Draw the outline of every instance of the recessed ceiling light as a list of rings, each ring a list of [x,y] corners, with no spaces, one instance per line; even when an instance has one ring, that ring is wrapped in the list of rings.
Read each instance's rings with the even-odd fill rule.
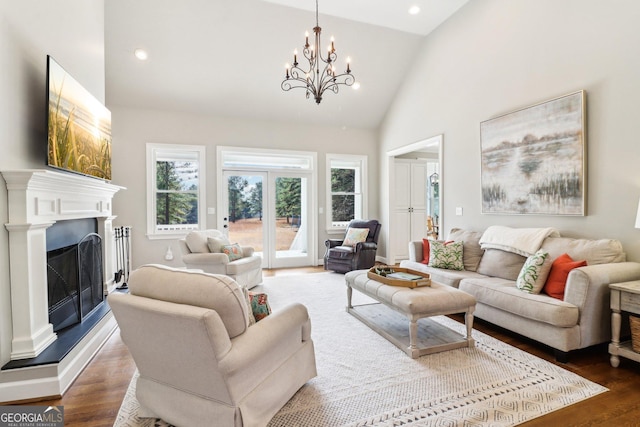
[[[146,50],[138,48],[139,49],[135,49],[134,54],[138,59],[143,61],[148,59],[148,54]]]
[[[420,7],[416,5],[415,5],[411,7],[410,7],[408,11],[410,15],[418,15],[416,14],[420,13]]]

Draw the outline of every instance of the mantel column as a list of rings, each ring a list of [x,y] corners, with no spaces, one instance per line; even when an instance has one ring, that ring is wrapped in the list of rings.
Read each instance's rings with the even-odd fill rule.
[[[13,333],[11,360],[25,359],[35,357],[58,338],[53,331],[53,326],[49,323],[48,312],[48,296],[46,246],[46,230],[53,222],[37,224],[5,224],[9,232],[9,239],[11,251],[10,258],[10,267]]]

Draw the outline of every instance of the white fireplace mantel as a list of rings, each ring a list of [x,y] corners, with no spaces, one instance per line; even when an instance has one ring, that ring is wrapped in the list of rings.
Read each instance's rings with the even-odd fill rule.
[[[17,170],[1,171],[8,189],[8,214],[9,222],[5,225],[9,233],[11,297],[13,332],[11,360],[34,358],[57,338],[48,319],[46,229],[57,221],[86,218],[96,218],[98,222],[98,233],[102,237],[104,260],[104,285],[106,291],[113,280],[115,269],[114,243],[112,227],[112,201],[114,194],[125,188],[96,179],[76,174],[64,173],[51,170]]]

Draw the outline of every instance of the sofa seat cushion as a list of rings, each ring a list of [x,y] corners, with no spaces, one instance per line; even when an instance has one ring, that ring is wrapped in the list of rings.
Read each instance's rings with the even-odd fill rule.
[[[478,302],[525,318],[549,324],[558,327],[570,328],[577,325],[579,320],[579,311],[578,307],[570,303],[556,299],[544,294],[529,294],[516,288],[514,281],[492,277],[490,278],[468,278],[461,281],[459,288],[475,297]]]
[[[404,260],[400,262],[400,267],[431,274],[431,280],[435,282],[453,287],[458,288],[461,280],[467,278],[483,278],[487,277],[476,272],[463,270],[449,270],[436,268],[414,261]]]
[[[261,268],[262,260],[261,256],[251,256],[238,259],[227,264],[226,269],[227,274],[234,275],[239,275],[245,272]]]

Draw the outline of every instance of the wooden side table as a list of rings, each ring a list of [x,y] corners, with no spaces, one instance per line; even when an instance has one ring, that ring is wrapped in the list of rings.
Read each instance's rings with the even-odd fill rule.
[[[631,281],[626,282],[610,284],[611,294],[612,324],[612,342],[609,344],[610,362],[613,367],[618,367],[620,363],[620,356],[639,362],[640,362],[640,354],[633,351],[631,341],[620,343],[621,321],[622,318],[621,313],[623,311],[636,314],[640,314],[640,281]]]

